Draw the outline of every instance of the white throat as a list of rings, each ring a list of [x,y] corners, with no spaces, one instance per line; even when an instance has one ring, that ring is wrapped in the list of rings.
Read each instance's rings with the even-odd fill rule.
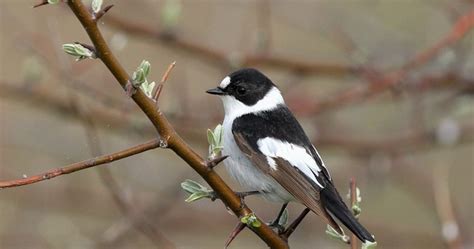
[[[279,90],[274,86],[263,98],[253,105],[250,106],[246,105],[238,100],[233,96],[226,95],[220,96],[223,102],[225,114],[225,119],[229,119],[232,120],[243,115],[251,113],[256,113],[270,110],[275,109],[278,105],[285,104],[282,96]]]

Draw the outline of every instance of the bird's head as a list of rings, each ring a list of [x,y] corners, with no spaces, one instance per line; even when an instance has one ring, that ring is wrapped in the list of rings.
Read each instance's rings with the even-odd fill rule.
[[[224,78],[218,87],[206,91],[207,93],[220,96],[223,102],[226,115],[238,116],[249,113],[254,113],[262,111],[274,109],[279,105],[284,103],[283,97],[278,89],[271,80],[258,70],[250,68],[245,68],[234,72]]]

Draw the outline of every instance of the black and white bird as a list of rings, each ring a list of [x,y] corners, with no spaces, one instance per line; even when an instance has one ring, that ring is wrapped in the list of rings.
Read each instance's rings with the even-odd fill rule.
[[[224,78],[218,87],[207,91],[210,94],[219,95],[223,102],[225,117],[223,123],[223,155],[229,156],[224,162],[229,174],[244,187],[260,192],[266,199],[286,204],[293,201],[300,202],[322,218],[339,233],[343,234],[341,227],[335,222],[334,217],[341,222],[363,242],[375,242],[373,237],[354,217],[341,198],[321,157],[308,138],[301,126],[287,107],[279,90],[270,79],[256,69],[247,68],[236,71]]]

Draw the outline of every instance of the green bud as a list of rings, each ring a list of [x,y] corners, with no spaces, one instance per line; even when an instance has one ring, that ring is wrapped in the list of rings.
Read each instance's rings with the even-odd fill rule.
[[[146,81],[144,83],[140,85],[140,88],[145,94],[146,95],[150,98],[152,98],[152,93],[154,88],[156,84],[155,82],[149,83]]]
[[[192,202],[203,198],[212,198],[212,190],[209,189],[196,182],[189,179],[186,179],[185,181],[181,183],[181,187],[188,193],[191,195],[184,201],[188,202]]]
[[[255,215],[254,213],[251,213],[241,218],[241,222],[248,225],[252,227],[256,227],[256,228],[261,226],[261,223]]]
[[[48,0],[48,4],[56,4],[60,2],[60,0]]]
[[[148,61],[144,60],[143,60],[139,66],[139,68],[143,70],[145,78],[146,77],[148,77],[150,71],[151,65]]]
[[[223,148],[223,128],[221,124],[218,124],[213,131],[209,129],[207,131],[207,137],[209,145],[209,154],[208,159],[213,159],[217,157]]]
[[[96,58],[96,55],[90,50],[79,44],[73,43],[75,44],[63,44],[62,48],[67,54],[78,57],[77,58],[76,61],[82,60],[88,58]]]
[[[137,87],[141,85],[146,82],[146,78],[143,69],[138,68],[137,71],[134,72],[132,76],[132,81],[134,86]]]

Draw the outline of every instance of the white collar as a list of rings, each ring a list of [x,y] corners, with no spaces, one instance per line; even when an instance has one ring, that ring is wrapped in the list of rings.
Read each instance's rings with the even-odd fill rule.
[[[280,92],[276,87],[272,87],[264,97],[256,103],[254,105],[248,106],[238,100],[233,96],[226,95],[220,96],[223,102],[225,114],[225,119],[229,118],[233,120],[234,119],[243,115],[251,113],[256,113],[275,109],[278,105],[285,104],[284,100]]]

